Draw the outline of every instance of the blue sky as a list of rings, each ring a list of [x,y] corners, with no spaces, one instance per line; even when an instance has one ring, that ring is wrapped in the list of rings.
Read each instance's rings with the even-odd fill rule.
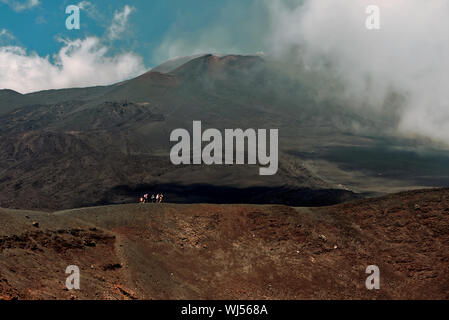
[[[122,37],[107,45],[110,49],[109,54],[123,50],[133,51],[143,57],[146,66],[151,67],[169,58],[168,53],[162,53],[160,47],[167,37],[185,36],[191,39],[213,26],[217,28],[217,21],[223,21],[223,30],[227,29],[224,15],[242,15],[253,2],[248,0],[228,0],[224,1],[202,0],[132,0],[128,1],[116,0],[90,0],[92,11],[81,10],[81,30],[66,30],[65,21],[68,15],[64,12],[67,6],[73,4],[77,5],[81,1],[59,0],[0,0],[0,30],[7,30],[15,39],[10,42],[37,53],[40,56],[52,55],[61,48],[61,43],[57,41],[58,38],[73,39],[94,36],[104,38],[115,12],[121,11],[126,5],[134,9],[128,19],[125,32]],[[17,12],[17,4],[30,4],[29,8],[20,8]],[[188,55],[192,49],[188,48],[185,53],[179,51],[179,55]],[[238,45],[233,49],[240,51]],[[251,47],[242,49],[251,51]],[[256,51],[263,49],[255,47]],[[233,6],[237,10],[232,12]]]

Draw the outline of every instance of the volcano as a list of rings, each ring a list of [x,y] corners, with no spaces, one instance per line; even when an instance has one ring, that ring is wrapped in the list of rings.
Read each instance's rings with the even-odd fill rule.
[[[320,87],[310,74],[291,75],[289,64],[278,64],[257,56],[218,56],[207,54],[168,62],[136,78],[109,86],[42,91],[25,95],[9,90],[0,92],[0,299],[448,299],[448,218],[449,190],[429,188],[449,186],[448,152],[431,145],[387,135],[385,119],[365,117],[338,102],[320,99]],[[191,128],[193,121],[201,121],[205,128],[277,129],[279,134],[279,167],[276,175],[260,176],[258,165],[174,165],[170,160],[170,133],[177,128]],[[75,262],[82,275],[81,291],[69,291],[64,285],[66,268]],[[380,268],[381,290],[366,290],[366,267],[374,264]],[[166,203],[136,204],[143,193],[163,193]],[[350,129],[355,127],[367,129],[363,132]]]
[[[449,185],[449,173],[446,165],[449,155],[444,151],[431,149],[414,153],[415,142],[381,135],[382,121],[365,118],[339,104],[317,98],[318,87],[306,75],[292,77],[283,66],[258,56],[207,55],[178,59],[165,64],[136,78],[109,86],[41,91],[24,95],[10,90],[0,90],[0,206],[4,208],[52,210],[111,204],[134,203],[145,192],[163,192],[167,201],[178,203],[230,203],[283,204],[295,206],[311,206],[330,205],[369,196],[407,189]],[[207,128],[258,128],[279,130],[279,169],[276,175],[261,178],[255,165],[228,166],[186,165],[175,166],[170,161],[170,133],[177,128],[190,128],[193,121],[201,121]],[[355,122],[360,126],[373,129],[377,134],[356,134],[349,129]]]

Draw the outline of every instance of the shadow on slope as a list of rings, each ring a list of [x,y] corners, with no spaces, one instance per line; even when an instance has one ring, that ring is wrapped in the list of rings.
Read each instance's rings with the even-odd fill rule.
[[[109,204],[114,203],[114,199],[119,199],[123,202],[136,202],[139,197],[146,193],[152,194],[163,193],[165,200],[171,203],[192,203],[235,204],[282,204],[292,206],[300,206],[307,207],[332,205],[348,201],[362,198],[362,195],[341,189],[319,189],[292,187],[287,186],[265,187],[254,187],[240,188],[228,186],[223,186],[207,184],[194,184],[186,185],[167,183],[162,184],[150,184],[138,185],[134,187],[130,186],[119,186],[112,188],[105,198],[100,204]]]

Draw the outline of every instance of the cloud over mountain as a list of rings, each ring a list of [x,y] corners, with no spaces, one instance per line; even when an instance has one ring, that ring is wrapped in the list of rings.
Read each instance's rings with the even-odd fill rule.
[[[279,0],[266,2],[270,13],[270,21],[271,29],[267,37],[272,53],[280,59],[296,59],[303,62],[312,69],[332,72],[344,87],[338,97],[362,111],[367,109],[384,114],[394,114],[398,116],[397,130],[402,134],[423,135],[447,142],[449,138],[449,103],[447,97],[449,81],[449,2],[444,0],[422,1],[418,0],[338,1],[319,0],[293,1],[289,2]],[[381,13],[381,30],[370,31],[365,28],[366,10],[367,5],[378,5]],[[392,93],[400,94],[405,99],[401,105],[393,105],[386,103]]]
[[[21,47],[15,46],[6,46],[0,47],[0,84],[0,88],[7,88],[23,93],[49,89],[72,87],[79,87],[112,84],[138,75],[146,71],[142,58],[134,53],[126,52],[112,56],[108,55],[109,48],[102,44],[98,37],[88,37],[84,39],[68,40],[61,40],[64,44],[60,51],[51,58],[48,56],[42,57]]]
[[[155,54],[158,59],[210,51],[215,52],[253,53],[263,50],[267,59],[276,59],[286,63],[303,64],[310,70],[321,74],[332,88],[321,85],[319,89],[323,96],[364,113],[394,120],[395,124],[390,130],[401,135],[424,136],[443,142],[449,141],[449,108],[446,91],[449,86],[449,2],[445,0],[362,0],[358,1],[348,0],[335,1],[323,0],[267,0],[221,10],[221,16],[201,31],[190,33],[180,29],[176,25],[168,32]],[[376,5],[380,7],[381,30],[367,30],[365,23],[368,16],[366,9],[368,5]]]

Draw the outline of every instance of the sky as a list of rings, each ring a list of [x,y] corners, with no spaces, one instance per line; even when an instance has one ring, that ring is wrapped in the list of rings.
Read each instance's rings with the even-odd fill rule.
[[[322,84],[319,89],[323,95],[365,113],[378,113],[398,119],[396,130],[401,133],[411,135],[417,134],[424,135],[449,144],[449,101],[447,93],[449,86],[449,0],[199,0],[65,0],[0,0],[0,89],[7,88],[23,93],[49,89],[111,84],[134,77],[171,58],[202,53],[241,54],[264,54],[265,58],[299,64],[333,81],[334,92]],[[68,15],[64,11],[68,5],[78,5],[81,9],[81,25],[79,30],[67,30],[65,24]],[[367,5],[377,5],[380,11],[380,30],[368,30],[365,23]],[[390,104],[392,93],[402,96],[398,104]]]
[[[81,39],[91,36],[99,37],[110,46],[111,52],[130,51],[137,53],[143,58],[145,65],[149,67],[154,66],[170,58],[171,53],[177,54],[176,50],[165,51],[160,47],[169,36],[174,33],[188,35],[197,34],[219,20],[223,20],[223,15],[228,11],[228,18],[232,15],[236,15],[238,20],[239,10],[244,11],[251,6],[252,0],[232,0],[220,1],[198,0],[130,0],[126,1],[116,0],[93,0],[89,1],[55,0],[0,0],[0,32],[8,33],[15,40],[10,42],[21,46],[36,53],[40,56],[52,55],[62,47],[58,39]],[[81,30],[66,30],[65,21],[68,16],[65,12],[67,5],[78,5],[81,9]],[[115,38],[111,38],[109,32],[113,23],[118,24],[122,23],[123,29],[117,29],[118,33]],[[114,19],[117,13],[125,13],[122,20]],[[227,24],[232,27],[231,21],[226,20],[223,27]],[[5,37],[3,36],[0,44],[5,44]]]

